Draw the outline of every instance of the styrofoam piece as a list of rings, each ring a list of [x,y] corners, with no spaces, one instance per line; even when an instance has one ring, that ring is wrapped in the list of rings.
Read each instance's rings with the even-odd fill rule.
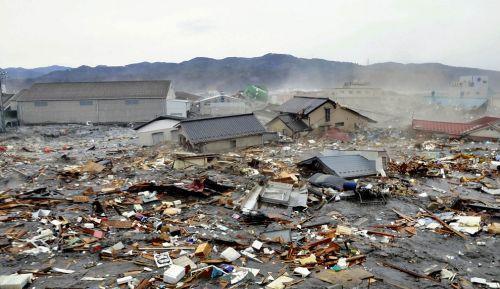
[[[181,280],[185,275],[185,268],[174,264],[175,265],[172,265],[164,272],[163,281],[170,284],[175,284]]]
[[[241,254],[233,248],[231,247],[226,248],[221,254],[221,258],[222,256],[226,261],[231,262],[236,260],[241,257]]]
[[[262,248],[263,244],[261,241],[257,240],[255,240],[252,244],[252,248],[254,248],[256,250],[260,250]]]
[[[127,276],[125,277],[119,278],[117,279],[117,283],[118,285],[125,284],[132,281],[133,280],[133,276]]]
[[[0,289],[21,289],[31,282],[32,278],[33,278],[33,274],[13,274],[11,275],[1,275],[0,278]]]

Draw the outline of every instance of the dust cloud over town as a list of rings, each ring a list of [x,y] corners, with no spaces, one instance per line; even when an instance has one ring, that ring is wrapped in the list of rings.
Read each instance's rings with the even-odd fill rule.
[[[46,288],[55,289],[111,288],[264,288],[268,289],[429,288],[479,289],[500,287],[498,238],[500,234],[500,61],[493,47],[498,47],[499,1],[363,1],[196,1],[181,2],[116,0],[46,0],[34,1],[0,0],[4,44],[0,49],[0,289]]]

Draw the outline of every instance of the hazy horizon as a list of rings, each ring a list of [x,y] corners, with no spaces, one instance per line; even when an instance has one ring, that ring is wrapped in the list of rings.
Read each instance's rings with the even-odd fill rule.
[[[212,2],[202,0],[177,3],[153,0],[145,2],[122,0],[77,0],[73,1],[53,0],[38,1],[26,0],[0,0],[0,23],[4,29],[1,34],[9,43],[0,46],[0,68],[17,67],[30,68],[57,65],[73,67],[102,65],[119,66],[142,62],[170,62],[177,63],[197,57],[206,57],[218,59],[229,57],[255,57],[270,53],[288,54],[303,58],[317,58],[336,61],[357,63],[361,65],[386,62],[411,63],[440,63],[453,66],[500,70],[500,59],[493,48],[500,47],[499,19],[496,14],[500,9],[500,1],[398,1],[394,0],[374,1],[357,0],[349,1],[268,1],[260,0],[249,2],[224,0]]]
[[[0,67],[3,69],[30,69],[45,68],[55,66],[68,67],[72,69],[84,66],[86,66],[94,68],[100,66],[115,67],[119,67],[136,64],[143,63],[174,63],[176,64],[189,61],[198,58],[208,58],[217,60],[221,60],[227,58],[254,58],[261,57],[268,54],[273,54],[288,55],[299,58],[306,59],[319,59],[329,61],[348,62],[363,66],[367,66],[366,64],[347,61],[340,61],[333,59],[329,59],[314,57],[310,58],[302,57],[285,53],[274,52],[272,53],[267,53],[263,55],[258,55],[245,57],[241,56],[228,56],[219,58],[215,58],[203,56],[198,56],[188,59],[177,62],[169,61],[144,61],[122,64],[124,65],[108,65],[104,64],[92,65],[83,64],[75,66],[70,66],[58,64],[53,64],[45,66],[38,66],[32,67],[20,66]],[[459,66],[451,64],[436,62],[425,62],[417,63],[411,62],[407,63],[391,61],[382,62],[370,63],[369,65],[381,64],[388,63],[396,63],[405,65],[418,64],[440,64],[453,67],[457,67],[472,68],[486,70],[496,71],[500,72],[500,69],[491,69],[467,66]]]

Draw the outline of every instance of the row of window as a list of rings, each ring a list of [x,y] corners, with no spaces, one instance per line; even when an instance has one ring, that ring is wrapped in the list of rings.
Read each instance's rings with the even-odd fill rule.
[[[351,90],[339,90],[339,93],[342,93],[347,94],[347,93],[351,94],[355,93],[356,94],[363,94],[361,93],[368,94],[372,94],[373,92],[369,90],[365,90],[363,91],[359,90],[355,91]]]
[[[46,101],[34,101],[34,106],[37,107],[44,107],[48,106],[48,102]],[[81,105],[79,106],[91,106],[93,105],[93,101],[91,100],[80,100],[79,104]],[[125,100],[125,102],[126,105],[137,105],[139,104],[139,100],[135,99],[129,99]]]

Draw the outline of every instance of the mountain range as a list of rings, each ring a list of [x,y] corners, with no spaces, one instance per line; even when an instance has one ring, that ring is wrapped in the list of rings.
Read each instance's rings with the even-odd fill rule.
[[[242,90],[248,84],[262,85],[271,90],[286,89],[296,89],[307,90],[339,87],[345,82],[355,80],[369,82],[371,86],[403,92],[420,92],[447,89],[450,83],[465,75],[481,75],[488,76],[492,90],[500,90],[500,71],[487,70],[474,68],[449,66],[437,63],[405,64],[390,62],[367,65],[318,59],[306,59],[284,54],[267,54],[262,56],[249,58],[233,57],[218,59],[199,57],[179,63],[155,62],[144,62],[121,66],[108,66],[100,65],[95,67],[83,66],[72,68],[61,66],[53,66],[30,69],[20,68],[4,68],[7,73],[7,90],[14,92],[38,82],[69,82],[129,80],[155,80],[168,79],[173,81],[175,89],[197,93],[209,90],[223,90],[227,92]]]

